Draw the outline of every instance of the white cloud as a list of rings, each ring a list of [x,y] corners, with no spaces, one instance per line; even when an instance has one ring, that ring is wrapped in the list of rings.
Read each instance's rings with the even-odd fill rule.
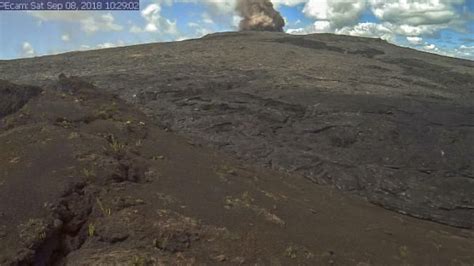
[[[210,15],[206,12],[201,15],[202,19],[203,22],[207,24],[214,24],[214,22]]]
[[[126,44],[124,41],[120,40],[116,42],[108,42],[100,43],[94,46],[86,44],[83,44],[79,46],[79,50],[85,51],[87,50],[100,49],[104,49],[109,48],[118,47],[126,45]]]
[[[407,40],[410,44],[415,45],[420,45],[422,43],[423,39],[423,38],[415,36],[410,36],[406,37]]]
[[[83,44],[79,47],[79,50],[89,50],[93,48],[89,45]]]
[[[366,37],[376,37],[392,42],[397,42],[406,38],[406,42],[399,42],[423,50],[448,55],[449,48],[441,48],[431,43],[423,43],[425,37],[436,38],[436,34],[441,30],[446,28],[461,32],[468,33],[467,24],[473,17],[466,11],[461,11],[457,5],[465,4],[466,0],[307,0],[303,10],[306,17],[314,19],[313,23],[305,27],[296,27],[287,29],[287,33],[296,34],[323,33],[323,32]],[[366,22],[360,21],[361,15],[368,10],[372,12],[379,22]],[[472,51],[466,51],[459,47],[451,50],[452,54],[465,57],[472,58]],[[294,0],[290,2],[303,2]],[[286,2],[282,0],[276,2]]]
[[[355,24],[358,20],[365,8],[365,0],[354,0],[350,1],[344,0],[309,0],[304,7],[303,12],[308,17],[316,19],[319,21],[325,21],[329,23],[331,28],[334,29]]]
[[[47,21],[54,21],[72,23],[79,23],[81,30],[89,34],[101,31],[119,31],[123,29],[123,27],[115,22],[115,18],[110,12],[106,13],[95,11],[83,11],[79,12],[69,11],[36,11],[27,13],[39,19],[40,22]],[[77,29],[73,24],[68,31],[73,32]]]
[[[461,50],[462,45],[459,47],[454,49],[445,47],[438,47],[438,46],[425,43],[425,45],[416,49],[418,49],[426,52],[438,54],[451,57],[463,58],[471,60],[474,60],[474,53],[466,52]]]
[[[145,27],[141,28],[135,25],[130,28],[130,32],[134,33],[145,32],[154,32],[173,35],[178,35],[177,23],[176,21],[172,21],[166,18],[161,15],[161,6],[157,3],[147,5],[141,12],[141,16],[145,19]]]
[[[314,31],[317,32],[326,32],[331,30],[331,23],[328,21],[316,21],[313,25]]]
[[[375,16],[384,23],[391,23],[393,31],[397,34],[405,36],[427,36],[436,34],[440,29],[449,28],[464,31],[469,18],[462,15],[462,11],[458,10],[456,5],[463,4],[466,0],[369,0],[369,7]]]
[[[307,0],[272,0],[272,1],[275,6],[283,5],[290,6],[294,6],[303,3],[307,2]]]
[[[195,28],[194,31],[193,36],[196,37],[201,37],[205,35],[209,34],[213,32],[213,30],[209,28],[200,26],[198,23],[197,25],[193,27]]]
[[[94,15],[92,12],[84,11],[85,12],[65,11],[28,11],[27,14],[37,18],[41,21],[54,21],[71,22],[75,22],[80,21]]]
[[[21,56],[24,57],[31,57],[36,55],[35,51],[32,45],[28,42],[24,42],[22,43],[21,52]]]
[[[432,44],[426,44],[424,47],[423,45],[423,49],[428,50],[434,50],[436,49],[436,45]]]
[[[410,0],[412,1],[404,0],[369,0],[371,9],[375,16],[381,20],[397,24],[404,24],[416,26],[422,25],[446,24],[458,17],[458,13],[455,8],[455,5],[465,2],[462,0]]]
[[[401,25],[393,24],[392,23],[394,32],[401,35],[408,36],[428,35],[432,35],[438,31],[444,28],[448,28],[448,25],[441,24],[439,25],[421,25],[415,26],[404,24]]]
[[[233,14],[234,12],[237,0],[208,0],[204,1],[200,0],[169,0],[165,1],[160,1],[170,5],[172,2],[191,3],[204,4],[207,8],[207,10],[212,16],[219,15]],[[294,6],[300,4],[305,3],[309,0],[271,0],[275,7],[282,5],[290,6]]]
[[[307,28],[291,28],[287,30],[286,29],[286,33],[291,34],[307,34]]]
[[[459,50],[463,51],[474,52],[474,45],[472,46],[461,45],[459,48]]]
[[[474,45],[472,46],[460,45],[459,48],[454,49],[456,56],[466,58],[473,60],[474,60]]]
[[[141,11],[141,14],[147,22],[146,26],[145,27],[145,31],[153,32],[154,31],[158,31],[159,26],[159,21],[161,17],[160,14],[161,9],[160,5],[156,4],[151,4]]]
[[[372,11],[375,16],[381,21],[380,24],[389,29],[394,33],[406,36],[431,35],[444,28],[454,25],[458,26],[462,23],[460,13],[456,9],[456,5],[464,2],[464,0],[308,0],[305,5],[303,12],[307,17],[315,19],[317,24],[312,25],[305,31],[312,32],[333,32],[337,30],[341,30],[346,27],[350,27],[357,24],[362,13],[368,8]]]
[[[392,31],[389,27],[389,24],[384,25],[384,24],[373,23],[369,22],[359,23],[353,26],[347,26],[342,28],[335,31],[336,34],[341,34],[355,36],[367,37],[376,38],[380,38],[384,40],[391,41],[394,39],[394,35]]]
[[[208,0],[204,1],[196,0],[179,0],[176,2],[190,2],[199,3],[203,4],[207,6],[207,9],[211,16],[212,15],[217,15],[230,14],[234,12],[237,0]]]
[[[61,40],[65,42],[69,42],[70,40],[70,35],[68,34],[65,34],[61,35]]]
[[[97,45],[97,48],[102,49],[106,48],[110,48],[117,47],[125,45],[125,43],[123,41],[119,40],[119,41],[115,43],[109,42],[102,43]]]
[[[401,40],[401,44],[427,51],[444,51],[442,47],[423,41],[433,39],[441,29],[448,28],[461,31],[466,29],[466,22],[471,18],[456,6],[472,0],[271,0],[277,8],[283,5],[290,6],[303,5],[303,14],[313,21],[308,25],[296,21],[288,25],[287,33],[296,34],[304,34],[325,32],[358,36],[382,38],[391,42],[396,42]],[[241,18],[235,13],[236,0],[154,0],[147,5],[142,2],[141,22],[129,21],[127,26],[128,32],[137,34],[149,32],[160,40],[165,38],[169,40],[198,37],[217,30],[227,30],[236,29]],[[82,31],[90,34],[104,31],[121,31],[124,27],[118,24],[111,13],[85,11],[81,12],[28,12],[38,18],[38,22],[49,21],[62,21],[71,23],[71,28],[60,37],[65,43],[75,36],[78,26]],[[163,7],[175,3],[193,3],[204,7],[204,10],[196,20],[191,22],[187,21],[189,30],[185,37],[178,31],[177,22],[168,18],[163,13]],[[465,45],[451,50],[457,55],[470,55],[474,52],[470,46]],[[379,22],[368,22],[360,21],[361,15],[367,11],[372,11]],[[105,42],[101,47],[107,47],[113,43]]]
[[[83,20],[81,20],[81,28],[84,32],[89,33],[93,33],[99,31],[121,31],[124,27],[115,23],[114,22],[115,19],[111,13],[107,13],[99,16],[90,16]]]
[[[330,22],[326,21],[317,21],[312,24],[312,25],[302,28],[288,29],[286,32],[290,34],[308,34],[315,33],[334,32],[332,31]]]
[[[129,32],[134,33],[139,33],[144,31],[139,27],[135,25],[132,25],[129,30]]]
[[[369,22],[360,23],[350,26],[345,26],[340,28],[332,29],[330,22],[326,21],[317,21],[313,24],[305,28],[288,29],[286,32],[290,34],[299,34],[322,33],[332,33],[344,35],[357,36],[375,38],[380,38],[384,40],[391,41],[395,40],[395,35],[391,28],[391,24],[381,24]]]

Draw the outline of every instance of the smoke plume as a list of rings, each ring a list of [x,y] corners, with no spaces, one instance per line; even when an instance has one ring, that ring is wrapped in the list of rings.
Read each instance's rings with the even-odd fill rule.
[[[271,1],[269,0],[237,0],[236,10],[241,17],[244,17],[240,22],[239,29],[242,31],[277,31],[282,32],[285,25],[285,21],[279,12],[275,10]]]

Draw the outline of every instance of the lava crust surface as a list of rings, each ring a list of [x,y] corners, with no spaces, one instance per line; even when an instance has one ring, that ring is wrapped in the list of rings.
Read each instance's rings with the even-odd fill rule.
[[[168,264],[212,263],[249,264],[389,264],[472,264],[474,207],[474,135],[473,62],[433,55],[391,45],[380,40],[323,34],[296,36],[279,33],[215,33],[201,39],[172,43],[150,44],[0,62],[0,148],[0,265],[35,264],[39,265]],[[403,214],[436,222],[424,221]]]
[[[88,52],[78,52],[32,59],[0,62],[2,78],[25,83],[42,83],[54,78],[61,73],[83,77],[133,103],[158,119],[162,126],[193,138],[197,141],[230,152],[239,158],[284,171],[298,173],[319,184],[331,184],[342,190],[355,191],[375,204],[414,216],[461,227],[472,228],[474,219],[474,106],[474,62],[443,57],[394,46],[380,40],[323,34],[293,36],[280,33],[215,33],[201,39],[172,43],[143,45]]]

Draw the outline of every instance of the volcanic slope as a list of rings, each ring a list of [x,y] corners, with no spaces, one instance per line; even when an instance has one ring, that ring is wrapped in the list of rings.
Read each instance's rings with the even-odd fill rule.
[[[357,196],[319,185],[297,174],[284,174],[233,159],[214,149],[201,147],[191,140],[159,128],[159,120],[144,114],[133,105],[79,78],[62,76],[42,86],[26,86],[0,81],[0,92],[11,97],[0,98],[2,105],[14,106],[0,121],[0,265],[211,265],[215,264],[246,265],[468,265],[474,264],[474,236],[472,231],[408,217],[374,206]]]
[[[281,33],[243,32],[211,34],[201,39],[169,43],[141,45],[95,51],[79,52],[29,59],[0,62],[0,78],[27,84],[44,84],[57,77],[58,73],[80,76],[134,104],[157,119],[161,126],[192,138],[196,142],[220,149],[241,159],[286,172],[300,174],[317,184],[330,184],[342,190],[354,192],[383,207],[414,216],[460,227],[472,228],[474,219],[474,62],[440,56],[391,45],[381,40],[324,34],[297,36]]]

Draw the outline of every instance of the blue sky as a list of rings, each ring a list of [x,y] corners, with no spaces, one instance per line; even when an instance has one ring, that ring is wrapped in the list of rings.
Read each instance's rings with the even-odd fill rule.
[[[240,19],[234,11],[235,0],[142,0],[140,3],[141,11],[87,11],[69,12],[43,11],[0,11],[0,59],[9,59],[54,54],[68,51],[94,49],[142,43],[182,40],[199,37],[212,32],[237,30],[237,26]],[[396,44],[438,54],[474,60],[474,0],[274,0],[273,2],[286,20],[285,31],[292,34],[302,34],[323,32],[380,38]]]

